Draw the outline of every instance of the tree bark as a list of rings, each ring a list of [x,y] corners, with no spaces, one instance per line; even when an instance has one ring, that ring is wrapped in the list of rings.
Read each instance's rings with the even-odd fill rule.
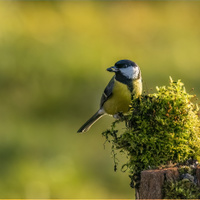
[[[164,182],[165,181],[169,181],[176,180],[179,178],[179,174],[177,166],[173,168],[170,168],[154,170],[145,170],[141,172],[141,179],[139,191],[139,199],[162,199],[163,195],[162,194],[162,189]],[[200,167],[199,169],[199,177],[200,175]]]
[[[200,188],[200,166],[197,166],[196,170],[197,184]]]

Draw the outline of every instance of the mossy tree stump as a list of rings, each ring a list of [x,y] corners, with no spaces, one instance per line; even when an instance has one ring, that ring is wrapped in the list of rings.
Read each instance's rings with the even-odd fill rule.
[[[175,198],[186,199],[195,199],[193,198],[199,199],[200,197],[200,168],[199,166],[193,167],[193,169],[187,166],[183,166],[179,168],[178,167],[174,167],[162,169],[152,170],[145,170],[141,172],[141,178],[140,185],[137,196],[137,199],[159,199],[170,198],[177,199]]]
[[[198,105],[193,103],[195,96],[187,93],[183,83],[179,79],[176,83],[170,78],[169,86],[157,87],[157,93],[145,95],[143,95],[137,99],[133,97],[130,112],[119,120],[113,121],[111,128],[104,132],[103,135],[107,141],[111,143],[112,153],[114,159],[115,165],[114,169],[117,170],[117,166],[119,161],[116,157],[118,151],[126,154],[128,161],[121,166],[122,171],[128,170],[131,181],[131,186],[137,190],[140,198],[152,199],[157,198],[161,199],[163,194],[163,186],[164,188],[165,196],[170,198],[170,195],[165,191],[171,190],[174,195],[173,199],[178,198],[182,195],[181,191],[184,190],[183,196],[195,198],[200,197],[198,191],[197,185],[200,186],[200,169],[196,167],[195,182],[191,183],[187,181],[193,178],[195,174],[187,173],[181,168],[181,174],[187,177],[180,177],[180,168],[168,168],[169,163],[174,166],[180,166],[190,160],[199,160],[200,156],[200,126]],[[125,128],[117,128],[117,124],[121,122],[125,122]],[[177,190],[177,196],[175,192],[174,190]]]

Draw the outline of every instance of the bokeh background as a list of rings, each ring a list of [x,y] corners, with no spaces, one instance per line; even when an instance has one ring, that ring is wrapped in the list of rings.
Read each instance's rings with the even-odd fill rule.
[[[175,80],[180,79],[185,83],[187,90],[194,94],[200,95],[200,11],[200,2],[196,1],[98,1],[9,1],[0,1],[0,8],[0,198],[133,198],[134,190],[129,187],[128,173],[114,172],[109,144],[104,147],[104,139],[101,134],[109,126],[113,119],[109,117],[104,117],[85,134],[76,134],[78,129],[98,108],[102,92],[112,75],[105,70],[111,66],[120,59],[130,59],[136,62],[142,70],[144,89],[149,93],[155,91],[155,87],[168,84],[170,75]]]

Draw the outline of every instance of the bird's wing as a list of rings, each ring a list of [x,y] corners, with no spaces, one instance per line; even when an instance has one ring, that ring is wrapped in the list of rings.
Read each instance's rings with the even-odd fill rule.
[[[103,94],[102,95],[100,105],[101,108],[105,102],[109,99],[112,94],[114,83],[114,75],[113,77],[110,81],[105,89]]]

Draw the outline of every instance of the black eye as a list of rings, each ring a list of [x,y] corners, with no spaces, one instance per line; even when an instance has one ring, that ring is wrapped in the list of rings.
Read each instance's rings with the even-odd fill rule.
[[[114,65],[118,68],[123,68],[125,66],[121,64],[116,64]]]

